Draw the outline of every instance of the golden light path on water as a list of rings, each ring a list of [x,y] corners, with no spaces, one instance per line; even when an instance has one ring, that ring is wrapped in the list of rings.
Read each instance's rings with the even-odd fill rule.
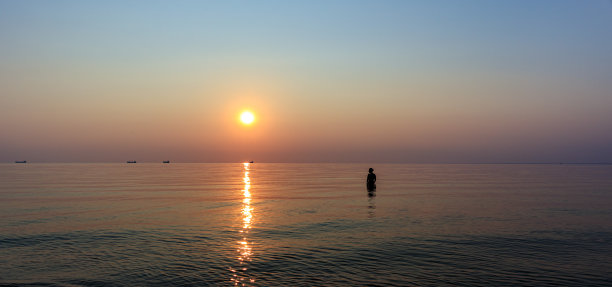
[[[252,248],[248,241],[247,236],[251,227],[252,218],[253,218],[252,209],[250,205],[251,201],[251,195],[250,190],[251,184],[249,174],[250,163],[244,163],[244,175],[243,179],[244,187],[242,190],[243,195],[241,212],[242,218],[242,227],[240,231],[242,235],[242,240],[238,241],[238,247],[237,251],[239,255],[237,258],[241,266],[237,270],[233,268],[229,269],[233,272],[233,276],[230,280],[234,282],[234,286],[246,286],[247,283],[252,283],[256,280],[248,276],[244,273],[247,269],[246,264],[251,261]]]

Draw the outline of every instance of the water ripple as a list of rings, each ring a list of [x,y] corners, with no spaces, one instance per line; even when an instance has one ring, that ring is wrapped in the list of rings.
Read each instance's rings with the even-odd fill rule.
[[[89,165],[35,166],[15,171],[1,166],[0,211],[0,286],[386,286],[611,286],[612,223],[612,180],[608,179],[610,167],[570,167],[573,173],[552,167],[380,165],[377,169],[381,182],[375,196],[368,196],[361,183],[364,168],[359,165],[251,165],[174,165],[161,167],[143,164],[135,166]]]

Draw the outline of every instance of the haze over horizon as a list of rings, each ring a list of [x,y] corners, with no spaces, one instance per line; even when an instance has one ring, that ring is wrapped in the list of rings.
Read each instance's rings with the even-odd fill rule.
[[[133,160],[145,162],[236,162],[250,160],[260,162],[522,163],[539,162],[589,163],[612,162],[612,2],[602,1],[311,1],[298,2],[198,1],[0,1],[0,162],[123,162]],[[256,118],[252,125],[241,124],[238,119],[243,110],[251,110]]]

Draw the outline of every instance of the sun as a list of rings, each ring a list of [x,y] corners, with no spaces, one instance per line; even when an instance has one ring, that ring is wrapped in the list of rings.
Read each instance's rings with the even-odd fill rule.
[[[240,119],[243,124],[248,125],[252,124],[254,122],[255,118],[254,114],[249,111],[245,111],[240,115]]]

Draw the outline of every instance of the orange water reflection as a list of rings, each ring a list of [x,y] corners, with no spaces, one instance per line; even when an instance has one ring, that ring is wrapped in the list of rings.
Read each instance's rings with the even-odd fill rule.
[[[250,163],[244,163],[244,175],[243,179],[244,187],[242,190],[243,195],[241,211],[242,219],[242,227],[240,231],[242,235],[242,240],[238,241],[238,250],[237,248],[238,255],[239,267],[230,269],[233,273],[231,280],[235,286],[244,286],[255,281],[255,279],[251,277],[246,273],[247,269],[247,264],[251,261],[252,251],[251,243],[248,240],[248,234],[251,227],[253,216],[253,208],[251,208],[251,191],[250,193],[251,183],[249,174],[250,170]]]

